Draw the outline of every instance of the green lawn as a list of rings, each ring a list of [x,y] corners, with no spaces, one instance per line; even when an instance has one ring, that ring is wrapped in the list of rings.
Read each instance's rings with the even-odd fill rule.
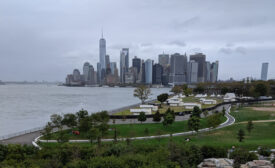
[[[257,149],[260,146],[270,148],[275,148],[275,122],[271,122],[267,123],[255,123],[254,126],[255,127],[250,134],[246,131],[246,124],[235,124],[231,126],[218,130],[201,134],[189,136],[185,136],[173,137],[174,142],[198,145],[199,146],[207,145],[210,146],[231,148],[232,146],[239,147],[245,147],[246,149],[253,150]],[[134,145],[156,145],[154,144],[166,145],[170,141],[169,138],[162,138],[158,139],[140,140],[135,140],[131,142]],[[239,142],[237,139],[237,133],[240,128],[244,129],[246,134],[245,137],[244,142]],[[42,146],[46,146],[48,147],[58,145],[57,143],[43,143]],[[82,146],[88,146],[92,145],[90,143],[77,143]],[[190,138],[190,142],[185,142],[185,138]],[[125,143],[124,141],[119,143]]]
[[[164,127],[162,123],[139,124],[127,124],[111,125],[110,127],[112,130],[115,126],[116,127],[118,135],[118,137],[135,137],[146,136],[163,134],[176,133],[189,131],[187,125],[187,121],[177,121],[179,122],[175,122],[171,125],[166,127]],[[70,130],[65,130],[64,132],[71,137],[69,138],[72,139],[87,139],[87,133],[83,132],[80,133],[80,135],[73,135]],[[201,128],[205,128],[207,127],[207,123],[206,119],[201,119]],[[108,134],[103,138],[113,138],[114,136],[114,131],[110,130]],[[57,139],[58,133],[53,133],[51,139]],[[221,117],[222,122],[226,122],[226,117]],[[149,130],[146,134],[145,130],[147,129]]]
[[[271,112],[265,111],[257,111],[252,109],[254,108],[250,107],[243,107],[239,108],[233,108],[231,114],[236,118],[236,122],[239,122],[253,120],[251,121],[260,120],[268,120],[275,119],[275,111]]]

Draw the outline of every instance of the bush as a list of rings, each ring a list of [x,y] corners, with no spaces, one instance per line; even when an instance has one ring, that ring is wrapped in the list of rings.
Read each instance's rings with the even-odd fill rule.
[[[201,152],[204,159],[211,158],[223,158],[227,157],[227,150],[224,148],[216,147],[208,146],[204,146],[202,147],[201,148]]]
[[[266,148],[261,148],[258,150],[258,154],[262,155],[263,156],[268,157],[272,154],[271,153],[270,149]]]
[[[233,159],[234,159],[234,167],[239,167],[241,163],[242,164],[246,164],[245,163],[250,161],[257,160],[258,158],[255,153],[250,153],[249,151],[242,149],[236,149],[235,151],[231,153],[230,158]]]

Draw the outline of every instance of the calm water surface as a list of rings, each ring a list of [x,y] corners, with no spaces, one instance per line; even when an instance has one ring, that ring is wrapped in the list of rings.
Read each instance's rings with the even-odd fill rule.
[[[137,98],[133,97],[133,92],[134,88],[119,88],[85,87],[67,87],[51,85],[0,85],[0,136],[9,134],[37,127],[44,126],[49,120],[51,114],[57,113],[61,114],[68,113],[74,113],[82,108],[86,109],[91,113],[104,110],[110,110],[133,104],[141,102]],[[157,95],[161,93],[168,93],[170,89],[166,88],[158,89],[154,88],[150,90],[152,91],[151,99],[156,98]]]

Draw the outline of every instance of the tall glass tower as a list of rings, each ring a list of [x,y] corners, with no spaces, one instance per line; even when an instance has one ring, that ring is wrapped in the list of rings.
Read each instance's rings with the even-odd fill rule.
[[[106,41],[103,37],[103,33],[102,32],[102,36],[100,40],[99,41],[99,58],[101,66],[101,69],[106,69]]]
[[[268,65],[270,64],[266,63],[263,63],[262,65],[261,76],[261,80],[266,81],[267,81],[268,69]]]

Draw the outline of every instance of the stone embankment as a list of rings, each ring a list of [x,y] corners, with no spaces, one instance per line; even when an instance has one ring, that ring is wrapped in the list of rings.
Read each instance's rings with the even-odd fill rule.
[[[209,159],[205,159],[202,163],[197,166],[199,168],[233,168],[234,161],[230,159],[224,158],[218,158],[220,159],[215,158],[211,158]],[[240,168],[274,168],[274,166],[270,161],[264,160],[255,160],[253,161],[252,161],[242,165],[241,166]]]

